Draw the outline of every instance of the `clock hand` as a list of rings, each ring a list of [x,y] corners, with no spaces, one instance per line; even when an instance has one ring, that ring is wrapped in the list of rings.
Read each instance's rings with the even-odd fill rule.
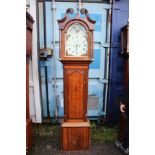
[[[76,55],[77,53],[77,47],[78,45],[76,43]]]

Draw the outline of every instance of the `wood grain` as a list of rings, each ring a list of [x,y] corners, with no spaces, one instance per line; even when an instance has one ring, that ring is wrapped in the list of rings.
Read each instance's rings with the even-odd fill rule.
[[[76,123],[64,122],[66,123],[62,123],[61,130],[62,141],[61,142],[62,150],[67,151],[71,151],[84,150],[88,150],[90,147],[90,126],[89,122],[80,123]]]

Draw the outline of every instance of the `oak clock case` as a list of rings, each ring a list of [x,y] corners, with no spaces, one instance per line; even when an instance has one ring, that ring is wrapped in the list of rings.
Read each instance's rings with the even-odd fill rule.
[[[74,12],[72,8],[67,9],[66,14],[64,18],[58,21],[60,33],[60,60],[63,64],[64,86],[64,119],[61,124],[60,131],[61,129],[61,148],[63,151],[86,150],[90,149],[90,125],[89,121],[87,117],[87,111],[88,89],[88,75],[89,65],[93,59],[93,34],[95,21],[90,18],[87,10],[83,8],[80,10],[81,14],[85,14],[85,19],[80,18],[78,14],[75,18],[71,19],[69,18],[69,14],[72,14]]]

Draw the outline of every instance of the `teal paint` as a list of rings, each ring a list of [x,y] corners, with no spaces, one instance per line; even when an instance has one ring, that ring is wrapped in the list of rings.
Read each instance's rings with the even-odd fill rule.
[[[91,63],[89,68],[92,69],[100,69],[100,49],[95,49],[94,52],[94,61]]]
[[[94,20],[96,21],[95,26],[95,31],[99,31],[100,32],[102,28],[101,25],[102,25],[101,21],[102,23],[102,15],[100,14],[91,14],[90,12],[90,17]]]
[[[47,97],[46,92],[46,83],[45,78],[46,80],[45,75],[45,64],[43,60],[40,60],[40,67],[41,81],[41,91],[42,101],[43,115],[45,117],[47,117],[47,109],[48,103],[47,105],[47,100],[46,95]]]
[[[52,109],[54,109],[50,107],[53,107],[52,100],[52,94],[51,93],[53,88],[52,87],[52,80],[51,69],[52,71],[51,66],[51,58],[48,58],[46,62],[47,70],[47,81],[48,93],[49,91],[48,96],[48,100],[49,104],[48,102],[49,107],[50,117],[53,113]]]

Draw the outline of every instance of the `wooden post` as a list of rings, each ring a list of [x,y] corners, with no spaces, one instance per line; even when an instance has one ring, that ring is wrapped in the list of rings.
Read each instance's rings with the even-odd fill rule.
[[[27,153],[30,149],[33,143],[33,137],[32,126],[32,122],[30,118],[29,105],[29,61],[32,54],[32,25],[34,21],[33,20],[31,16],[27,11],[26,14],[26,151]]]

